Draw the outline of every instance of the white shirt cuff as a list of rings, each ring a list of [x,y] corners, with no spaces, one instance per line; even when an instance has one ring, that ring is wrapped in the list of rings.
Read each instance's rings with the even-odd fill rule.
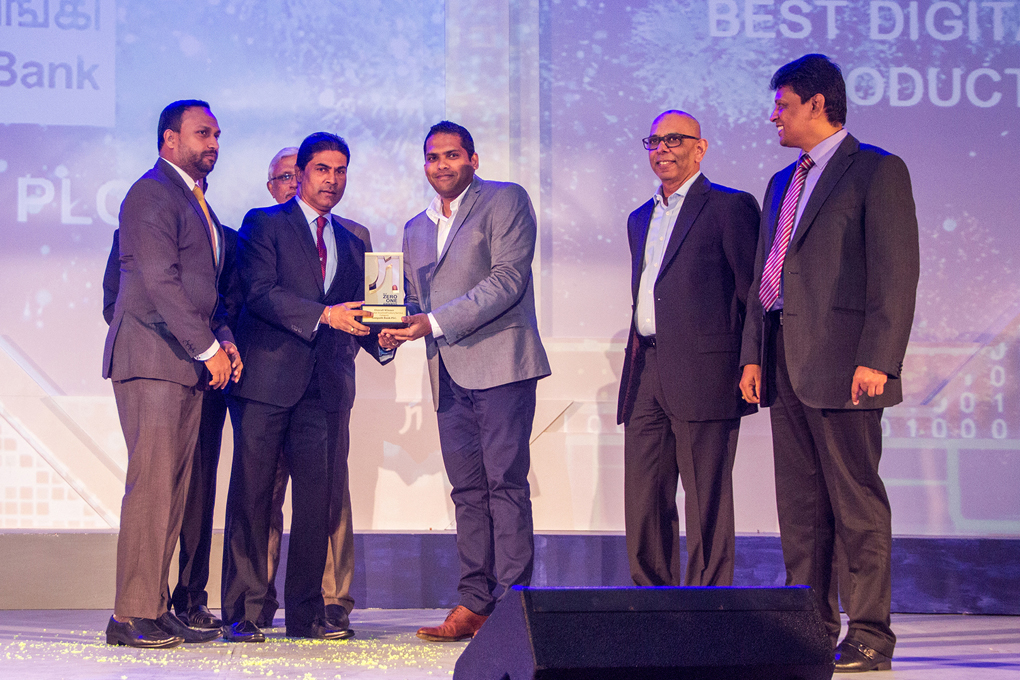
[[[426,314],[430,322],[432,331],[432,335],[436,338],[442,337],[444,334],[436,319],[431,312]]]
[[[220,344],[218,341],[214,341],[213,345],[209,349],[195,357],[195,360],[204,362],[212,358],[217,352],[220,348]]]

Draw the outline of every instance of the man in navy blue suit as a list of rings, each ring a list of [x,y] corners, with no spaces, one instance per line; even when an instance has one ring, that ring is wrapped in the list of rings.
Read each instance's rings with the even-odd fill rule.
[[[354,400],[354,357],[362,345],[384,363],[391,358],[361,321],[365,244],[337,222],[330,212],[343,196],[350,153],[347,144],[334,134],[316,133],[303,140],[296,159],[300,179],[298,195],[281,205],[251,210],[244,218],[239,239],[239,272],[245,299],[237,330],[238,347],[248,369],[228,397],[234,431],[235,450],[227,506],[222,592],[224,621],[229,625],[224,637],[229,641],[260,642],[266,638],[255,622],[262,612],[267,591],[269,526],[278,452],[283,450],[292,479],[292,520],[285,587],[287,636],[317,639],[339,639],[352,634],[327,620],[321,588],[327,548],[330,503],[335,483],[346,483],[346,451],[337,454],[343,412],[349,412]]]

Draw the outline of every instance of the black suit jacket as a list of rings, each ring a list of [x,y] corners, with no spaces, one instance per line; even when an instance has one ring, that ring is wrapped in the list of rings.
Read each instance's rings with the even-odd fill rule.
[[[877,147],[863,144],[848,134],[830,159],[810,196],[789,247],[783,269],[783,329],[789,375],[797,398],[810,407],[840,409],[889,407],[903,400],[900,375],[913,318],[919,270],[918,228],[909,174],[903,160]],[[765,194],[755,270],[742,346],[741,363],[763,365],[766,327],[759,295],[762,268],[770,250],[782,201],[796,164],[792,164],[774,175]],[[856,408],[850,400],[852,379],[857,365],[880,370],[890,375],[882,396],[863,397]],[[775,398],[765,390],[761,403],[771,405]]]
[[[748,289],[751,282],[759,216],[757,201],[749,194],[711,183],[703,174],[693,183],[680,210],[665,251],[655,287],[656,352],[662,385],[669,407],[680,419],[694,421],[736,418],[754,411],[755,407],[742,401],[739,389],[739,355]],[[632,260],[632,308],[630,332],[618,399],[618,422],[628,423],[639,378],[637,333],[633,320],[644,257],[646,237],[655,203],[651,199],[629,215],[628,235]]]
[[[238,243],[238,268],[244,299],[236,336],[245,369],[240,381],[230,387],[230,394],[243,398],[288,408],[296,404],[305,392],[313,375],[317,376],[324,408],[331,412],[350,407],[355,398],[355,374],[354,359],[361,345],[384,364],[392,357],[381,358],[375,334],[360,339],[322,324],[316,331],[316,325],[325,306],[363,299],[365,244],[334,218],[333,227],[337,254],[336,273],[328,291],[324,289],[316,245],[297,199],[292,199],[283,204],[249,211],[243,220]]]

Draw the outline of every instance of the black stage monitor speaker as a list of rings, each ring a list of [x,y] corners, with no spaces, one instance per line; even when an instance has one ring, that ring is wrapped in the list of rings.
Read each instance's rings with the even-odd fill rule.
[[[753,588],[719,587],[649,588],[512,588],[456,662],[454,680],[520,680],[527,679],[618,680],[656,679],[711,680],[830,680],[835,666],[832,646],[808,587]]]

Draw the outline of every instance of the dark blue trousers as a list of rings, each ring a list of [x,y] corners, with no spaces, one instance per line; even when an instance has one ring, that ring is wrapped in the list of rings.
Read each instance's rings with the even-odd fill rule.
[[[466,389],[455,383],[440,361],[440,389],[438,419],[441,447],[446,471],[453,488],[451,496],[455,506],[458,550],[461,570],[459,586],[460,604],[480,615],[490,615],[498,597],[512,585],[529,585],[534,564],[534,544],[530,489],[527,478],[530,466],[530,437],[535,410],[537,378],[480,390]]]
[[[321,586],[327,551],[329,504],[332,467],[328,458],[329,429],[339,425],[338,414],[326,412],[322,405],[317,380],[313,381],[297,404],[289,408],[228,396],[227,400],[234,429],[234,455],[227,501],[222,580],[222,618],[227,625],[244,620],[255,621],[262,612],[268,588],[268,549],[273,490],[279,453],[282,449],[291,474],[292,486],[292,517],[285,585],[285,619],[288,636],[307,636],[311,631],[313,622],[325,616]]]

